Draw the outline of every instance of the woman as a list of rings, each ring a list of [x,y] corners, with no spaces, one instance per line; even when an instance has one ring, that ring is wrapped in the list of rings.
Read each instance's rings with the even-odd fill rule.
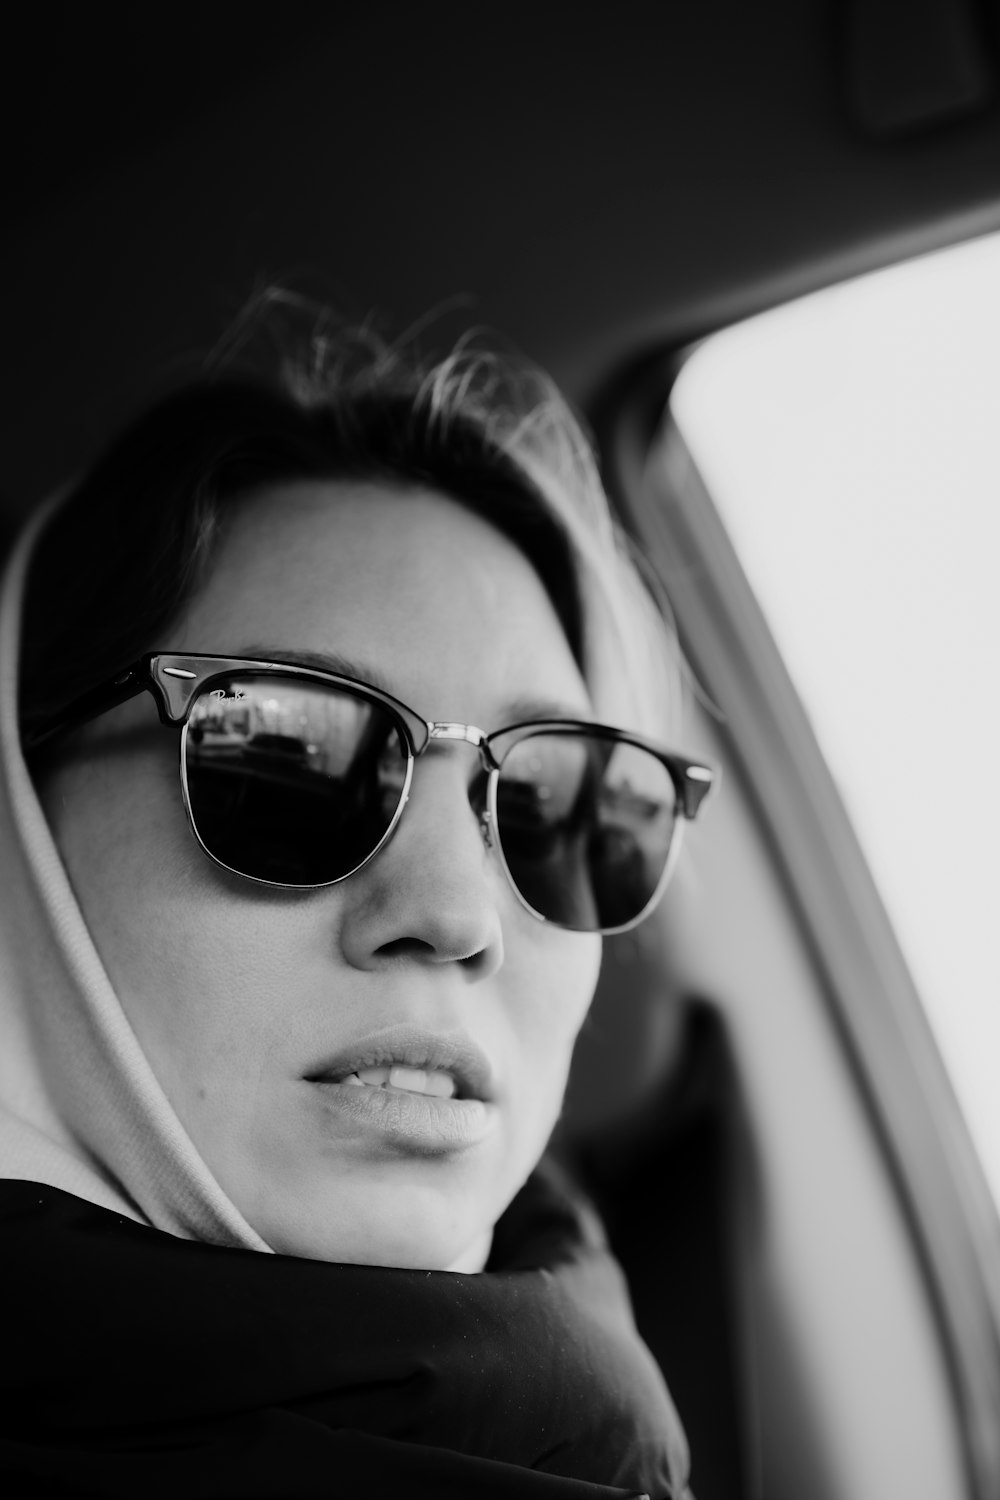
[[[559,1112],[573,1044],[596,985],[602,933],[634,925],[657,899],[676,848],[677,825],[708,790],[707,770],[598,723],[656,732],[668,660],[649,604],[623,561],[580,433],[548,385],[467,347],[431,367],[366,335],[322,327],[270,385],[221,376],[174,396],[137,422],[13,555],[2,597],[3,1058],[0,1073],[0,1219],[6,1282],[23,1312],[7,1340],[0,1472],[10,1494],[680,1496],[687,1473],[683,1437],[593,1217],[540,1160]]]

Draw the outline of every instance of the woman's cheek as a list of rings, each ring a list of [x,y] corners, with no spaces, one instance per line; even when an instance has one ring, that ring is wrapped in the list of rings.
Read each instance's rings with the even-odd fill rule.
[[[601,939],[598,935],[569,933],[539,925],[539,938],[527,967],[531,980],[520,989],[520,1027],[523,1039],[521,1049],[525,1078],[530,1080],[535,1103],[542,1108],[549,1131],[560,1113],[575,1041],[586,1016],[596,988],[601,958]]]

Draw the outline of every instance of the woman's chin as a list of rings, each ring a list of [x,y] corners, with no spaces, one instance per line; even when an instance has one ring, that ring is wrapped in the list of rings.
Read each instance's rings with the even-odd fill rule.
[[[387,1204],[383,1213],[374,1202],[361,1207],[345,1193],[339,1207],[326,1214],[318,1213],[315,1199],[309,1214],[289,1213],[284,1207],[277,1213],[252,1215],[251,1224],[276,1253],[336,1263],[471,1273],[483,1270],[492,1244],[492,1224],[457,1222],[438,1204],[411,1204],[407,1214],[401,1215],[399,1201]]]

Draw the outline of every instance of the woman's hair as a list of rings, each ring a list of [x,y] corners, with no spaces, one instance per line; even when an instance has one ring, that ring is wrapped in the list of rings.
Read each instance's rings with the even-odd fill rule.
[[[240,374],[232,356],[133,422],[57,508],[36,545],[28,580],[21,673],[21,721],[26,732],[151,649],[206,577],[229,519],[243,498],[265,486],[300,479],[357,479],[434,488],[474,510],[514,541],[537,568],[601,714],[631,717],[633,727],[662,737],[678,704],[676,657],[663,617],[638,577],[607,504],[590,447],[565,401],[546,375],[467,336],[443,359],[422,358],[411,341],[388,343],[368,326],[348,326],[277,291],[264,296],[240,327],[257,338],[262,324],[281,340],[267,376]],[[276,316],[291,311],[310,327],[289,337]],[[631,688],[623,709],[622,683]]]

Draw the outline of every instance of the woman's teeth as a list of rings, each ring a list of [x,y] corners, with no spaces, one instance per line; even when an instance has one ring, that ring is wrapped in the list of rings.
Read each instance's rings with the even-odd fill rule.
[[[421,1069],[400,1065],[365,1067],[345,1076],[340,1082],[348,1085],[387,1088],[429,1095],[442,1098],[452,1098],[456,1092],[455,1082],[451,1075],[443,1071]]]

